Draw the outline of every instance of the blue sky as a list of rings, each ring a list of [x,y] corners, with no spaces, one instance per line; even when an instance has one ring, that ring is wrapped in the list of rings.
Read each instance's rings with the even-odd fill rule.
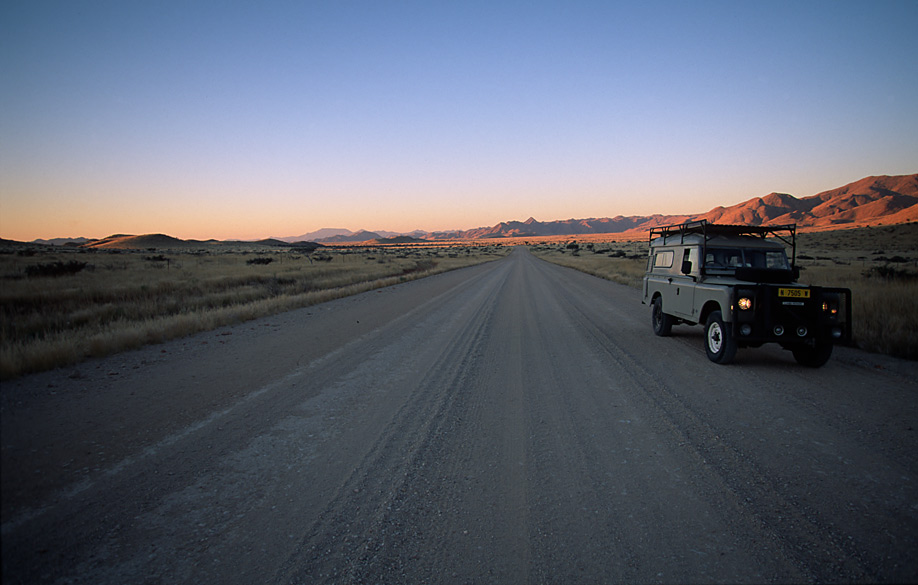
[[[870,175],[918,173],[918,1],[886,2],[208,2],[5,2],[0,5],[0,237],[18,239],[160,232],[183,238],[252,238],[297,235],[326,226],[400,231],[472,228],[532,216],[540,220],[702,211],[780,190],[802,198]]]

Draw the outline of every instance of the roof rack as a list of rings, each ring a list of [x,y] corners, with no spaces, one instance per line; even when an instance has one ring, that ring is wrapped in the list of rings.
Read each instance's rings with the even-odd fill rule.
[[[757,236],[763,238],[774,237],[792,247],[791,263],[795,267],[796,259],[796,224],[791,224],[760,226],[718,224],[710,223],[705,219],[676,224],[656,227],[649,230],[649,236],[650,242],[656,237],[662,237],[664,244],[669,243],[666,238],[678,236],[680,244],[684,242],[684,236],[691,234],[702,234],[705,246],[712,237],[720,235],[733,236]]]

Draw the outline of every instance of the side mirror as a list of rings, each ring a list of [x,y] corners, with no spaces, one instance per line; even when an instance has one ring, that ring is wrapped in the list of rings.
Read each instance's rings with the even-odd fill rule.
[[[792,270],[792,277],[794,281],[795,281],[799,280],[800,274],[800,268],[796,266],[794,266]]]
[[[691,273],[692,271],[693,265],[691,261],[689,260],[683,260],[681,268],[681,272],[686,275]]]

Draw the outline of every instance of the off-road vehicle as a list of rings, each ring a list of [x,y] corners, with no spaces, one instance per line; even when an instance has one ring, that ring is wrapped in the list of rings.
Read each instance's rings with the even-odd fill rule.
[[[850,341],[851,335],[851,293],[849,289],[812,286],[798,283],[799,270],[796,264],[796,224],[768,226],[722,225],[701,220],[651,229],[648,265],[643,281],[643,304],[650,304],[653,332],[660,336],[670,335],[673,324],[704,324],[704,344],[708,358],[715,363],[726,364],[732,361],[738,347],[757,347],[764,343],[776,343],[791,351],[798,363],[817,368],[830,359],[834,343]],[[791,256],[788,260],[786,247],[790,247]]]

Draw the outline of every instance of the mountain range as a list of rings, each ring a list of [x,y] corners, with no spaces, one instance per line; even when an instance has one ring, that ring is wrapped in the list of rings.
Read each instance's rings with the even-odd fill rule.
[[[417,231],[406,234],[376,231],[322,230],[293,238],[279,238],[286,241],[310,240],[322,243],[337,243],[379,241],[397,236],[408,236],[421,240],[467,240],[489,238],[530,237],[595,234],[639,235],[654,227],[703,219],[717,223],[759,225],[795,223],[801,229],[819,230],[861,227],[880,223],[895,224],[918,221],[918,174],[893,176],[871,176],[841,187],[803,198],[784,193],[772,193],[763,197],[756,197],[729,207],[720,206],[703,213],[682,215],[619,216],[602,218],[572,219],[541,222],[531,217],[525,221],[506,221],[493,226],[464,230],[429,232]]]
[[[717,223],[751,225],[770,225],[796,223],[799,228],[815,230],[851,228],[879,224],[896,224],[918,221],[918,174],[894,176],[871,176],[838,188],[800,199],[786,193],[772,193],[764,197],[757,197],[729,207],[719,206],[705,213],[684,215],[617,216],[610,218],[571,219],[546,222],[540,222],[531,217],[525,221],[502,222],[494,226],[454,232],[435,232],[427,235],[427,239],[467,239],[596,234],[639,234],[658,226],[702,219]]]
[[[311,241],[326,243],[349,243],[407,237],[421,239],[428,237],[431,233],[420,230],[416,230],[408,233],[379,230],[372,231],[362,230],[356,232],[341,228],[325,228],[298,236],[276,238],[286,242]]]
[[[918,174],[892,176],[871,176],[838,188],[801,198],[785,193],[773,193],[727,207],[720,206],[700,214],[678,215],[622,216],[541,222],[531,217],[525,221],[506,221],[493,226],[466,230],[427,232],[352,231],[341,228],[327,228],[293,237],[271,238],[245,244],[283,246],[313,246],[312,242],[328,244],[365,242],[376,243],[404,243],[430,241],[598,234],[642,235],[653,227],[702,219],[717,223],[755,225],[769,225],[794,223],[803,230],[820,230],[850,228],[881,224],[891,225],[918,221]],[[136,248],[179,247],[240,243],[232,242],[181,240],[160,234],[133,236],[119,234],[100,240],[89,240],[85,238],[60,238],[53,240],[36,240],[35,243],[105,248]]]

